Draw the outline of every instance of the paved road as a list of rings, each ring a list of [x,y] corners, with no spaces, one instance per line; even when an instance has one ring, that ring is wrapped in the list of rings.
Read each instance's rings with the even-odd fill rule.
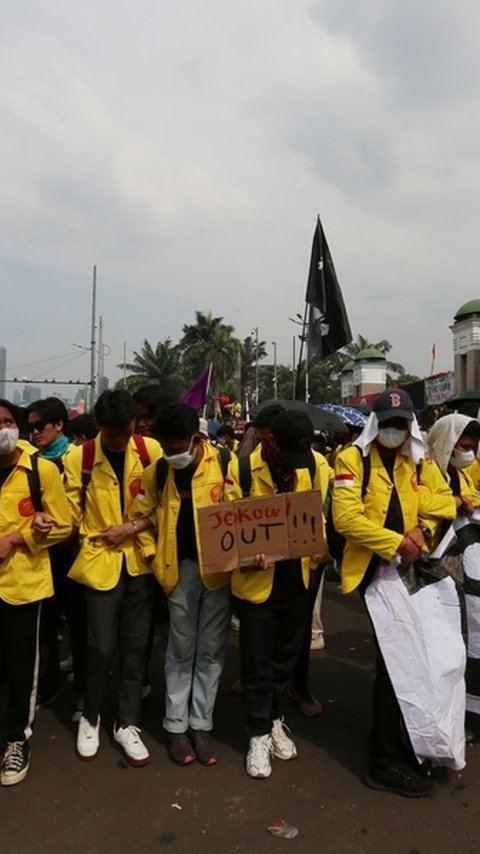
[[[480,846],[480,747],[469,748],[467,770],[460,776],[452,775],[427,798],[414,800],[368,790],[361,782],[368,729],[374,652],[368,623],[357,597],[340,597],[335,582],[326,583],[324,613],[327,641],[326,651],[312,653],[312,688],[325,704],[322,718],[308,721],[293,709],[289,721],[300,753],[292,762],[276,761],[270,780],[251,780],[243,770],[244,743],[241,705],[229,689],[237,674],[237,635],[230,634],[226,666],[218,701],[216,735],[222,749],[222,760],[218,766],[206,769],[198,764],[178,769],[167,759],[161,725],[163,689],[162,662],[164,632],[158,636],[152,666],[153,694],[144,705],[144,736],[152,754],[152,763],[144,769],[129,768],[110,740],[108,727],[103,731],[100,756],[94,763],[81,763],[74,754],[74,727],[69,722],[70,685],[64,684],[55,708],[39,711],[32,746],[32,765],[25,783],[0,791],[0,854],[109,854],[165,852],[176,854],[221,854],[259,852],[362,854],[477,854]],[[299,834],[294,840],[276,839],[265,830],[278,817],[298,826]],[[107,698],[103,716],[106,727],[112,721],[112,700]],[[3,733],[3,712],[0,708],[0,729]]]

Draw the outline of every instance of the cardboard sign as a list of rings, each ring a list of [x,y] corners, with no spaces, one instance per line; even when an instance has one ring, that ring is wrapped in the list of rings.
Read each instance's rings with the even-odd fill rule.
[[[257,554],[265,554],[269,562],[300,557],[321,555],[324,551],[322,503],[320,491],[307,491],[244,499],[229,503],[211,505],[198,509],[198,516],[203,568],[205,573],[233,571],[236,567],[250,565]]]

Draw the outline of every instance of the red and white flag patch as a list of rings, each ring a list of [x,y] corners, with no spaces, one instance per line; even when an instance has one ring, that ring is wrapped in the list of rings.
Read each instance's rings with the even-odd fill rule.
[[[351,487],[354,485],[355,480],[355,476],[350,473],[342,473],[344,474],[339,474],[335,476],[334,485],[333,483],[334,488],[338,488]]]

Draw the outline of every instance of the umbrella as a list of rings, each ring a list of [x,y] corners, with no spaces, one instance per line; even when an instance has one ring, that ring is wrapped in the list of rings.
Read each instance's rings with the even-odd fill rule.
[[[478,403],[480,406],[480,390],[468,390],[457,394],[451,397],[444,401],[444,404],[448,407],[453,409],[465,403]]]
[[[363,429],[367,421],[367,417],[356,409],[346,406],[338,404],[326,403],[318,404],[318,406],[323,409],[332,412],[340,416],[346,424]]]
[[[279,405],[288,410],[302,411],[309,416],[312,422],[314,429],[318,431],[329,431],[338,433],[347,434],[348,430],[344,421],[340,416],[333,412],[321,409],[315,405],[299,400],[292,400],[271,399],[262,402],[256,406],[253,411],[255,415],[267,406],[275,405]]]

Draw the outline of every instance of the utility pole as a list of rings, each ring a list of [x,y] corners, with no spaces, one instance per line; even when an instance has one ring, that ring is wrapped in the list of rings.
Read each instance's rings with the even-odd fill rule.
[[[96,372],[95,368],[96,346],[96,276],[97,268],[94,264],[93,271],[92,296],[92,308],[91,331],[91,342],[90,349],[91,359],[90,382],[90,410],[93,410],[96,398]]]

